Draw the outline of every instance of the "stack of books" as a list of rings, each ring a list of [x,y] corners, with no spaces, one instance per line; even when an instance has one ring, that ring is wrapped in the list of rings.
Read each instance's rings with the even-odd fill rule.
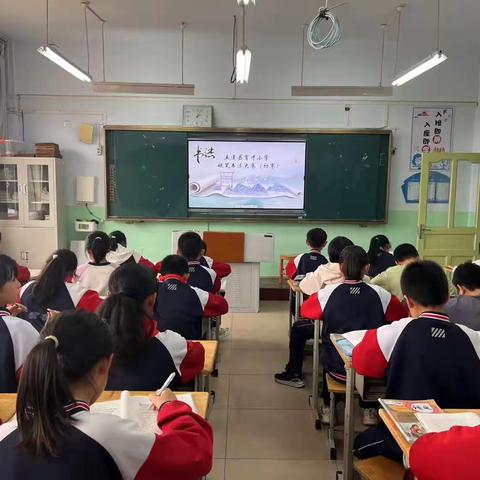
[[[58,144],[54,143],[35,143],[35,157],[51,157],[62,158],[59,148]]]

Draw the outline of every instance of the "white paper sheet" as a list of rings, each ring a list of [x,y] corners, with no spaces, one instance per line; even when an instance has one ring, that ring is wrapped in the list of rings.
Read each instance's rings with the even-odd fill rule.
[[[416,416],[427,432],[440,432],[447,431],[454,426],[471,427],[475,427],[480,425],[480,417],[478,414],[471,412],[467,412],[463,413],[451,413],[429,414],[425,414],[417,413]]]

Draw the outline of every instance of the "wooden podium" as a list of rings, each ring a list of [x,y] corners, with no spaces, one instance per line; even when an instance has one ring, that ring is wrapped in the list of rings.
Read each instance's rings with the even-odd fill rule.
[[[248,313],[258,313],[259,309],[260,287],[260,262],[274,262],[274,236],[270,234],[251,234],[240,232],[198,232],[207,244],[207,255],[217,261],[229,263],[233,272],[222,283],[229,306],[229,312]],[[172,252],[177,253],[178,238],[184,231],[173,231],[172,236]]]

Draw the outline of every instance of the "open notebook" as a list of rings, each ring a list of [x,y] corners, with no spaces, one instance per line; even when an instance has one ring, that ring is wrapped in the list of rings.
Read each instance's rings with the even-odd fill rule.
[[[145,396],[130,396],[128,392],[122,392],[121,400],[106,401],[93,404],[90,409],[92,413],[104,413],[116,415],[122,418],[131,420],[137,423],[141,430],[150,433],[159,433],[160,431],[157,425],[157,411],[153,409],[149,398]],[[177,400],[181,401],[189,405],[195,413],[198,413],[193,398],[191,394],[176,394]]]

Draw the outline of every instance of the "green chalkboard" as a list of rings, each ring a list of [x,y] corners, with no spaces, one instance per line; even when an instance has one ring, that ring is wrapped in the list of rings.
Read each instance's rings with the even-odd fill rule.
[[[382,222],[386,220],[387,209],[391,135],[391,131],[375,130],[331,132],[327,131],[241,130],[212,129],[204,131],[196,131],[192,129],[166,129],[131,127],[106,127],[107,218],[128,219],[186,219],[199,215],[188,211],[188,138],[218,139],[227,135],[233,139],[271,140],[306,139],[305,209],[298,219],[353,222]],[[211,215],[207,212],[202,212],[202,219]],[[224,214],[221,218],[231,218],[231,214]],[[217,213],[210,216],[220,218]]]

